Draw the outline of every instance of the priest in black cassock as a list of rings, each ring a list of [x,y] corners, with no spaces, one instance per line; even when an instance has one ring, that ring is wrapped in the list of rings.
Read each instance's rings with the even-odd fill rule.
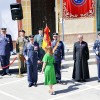
[[[73,55],[74,65],[72,78],[76,81],[80,82],[80,81],[85,82],[87,81],[85,80],[90,78],[89,74],[88,61],[89,57],[89,53],[88,44],[84,41],[83,40],[83,36],[82,35],[78,35],[78,37],[79,41],[75,43],[74,44]]]

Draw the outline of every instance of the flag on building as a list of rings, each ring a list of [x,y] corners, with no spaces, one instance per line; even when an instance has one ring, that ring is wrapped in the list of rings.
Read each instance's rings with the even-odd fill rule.
[[[51,46],[51,41],[49,33],[50,31],[49,26],[48,28],[47,24],[44,30],[44,36],[42,44],[42,47],[45,51],[45,49],[47,46]]]
[[[87,17],[94,16],[95,6],[95,0],[63,0],[63,18],[66,19],[72,18]]]

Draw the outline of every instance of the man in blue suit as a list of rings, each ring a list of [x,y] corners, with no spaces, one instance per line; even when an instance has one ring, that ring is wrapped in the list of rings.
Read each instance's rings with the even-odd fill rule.
[[[59,40],[59,38],[58,33],[53,33],[53,39],[54,39],[51,44],[53,49],[54,56],[55,62],[54,66],[55,66],[56,79],[59,84],[61,81],[61,71],[60,73],[61,67],[61,60],[65,59],[64,58],[64,46],[63,42]]]
[[[9,62],[10,58],[10,52],[13,51],[13,47],[12,38],[10,34],[6,34],[6,28],[1,28],[0,41],[0,57],[1,65],[3,70],[2,76],[7,75],[5,74],[10,75],[9,71],[9,67],[8,64],[9,66],[10,60]],[[8,66],[7,68],[3,68],[3,67],[7,66]]]
[[[35,86],[37,86],[38,75],[37,66],[38,63],[41,63],[39,59],[40,59],[39,46],[40,45],[36,42],[34,42],[34,36],[32,35],[33,36],[29,36],[29,43],[27,43],[27,44],[24,48],[23,54],[26,60],[27,67],[28,81],[29,85],[28,86],[30,87],[34,85]]]
[[[94,43],[93,49],[96,55],[96,59],[98,70],[98,82],[100,82],[100,31],[98,34],[98,37]]]

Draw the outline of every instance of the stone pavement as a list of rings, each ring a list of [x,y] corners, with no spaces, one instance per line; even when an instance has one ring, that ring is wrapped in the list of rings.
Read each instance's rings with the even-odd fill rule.
[[[39,86],[35,87],[34,86],[30,88],[28,87],[27,78],[27,73],[26,75],[25,73],[23,78],[18,78],[16,77],[18,72],[17,63],[15,64],[15,68],[14,66],[10,68],[12,73],[12,75],[10,76],[7,75],[2,77],[1,75],[0,78],[0,100],[99,100],[100,98],[100,83],[98,83],[97,78],[97,67],[95,61],[94,55],[92,49],[90,49],[90,58],[89,63],[90,79],[86,81],[88,82],[79,83],[81,82],[76,82],[73,80],[72,79],[73,64],[72,57],[72,49],[69,49],[68,53],[67,51],[66,54],[66,58],[62,63],[63,66],[61,71],[62,75],[62,83],[64,84],[58,84],[54,85],[54,89],[56,93],[56,95],[51,95],[48,93],[49,87],[44,85],[44,74],[40,73],[39,72],[38,79],[38,85]]]
[[[89,67],[90,71],[90,75],[91,77],[88,81],[88,82],[81,83],[79,82],[74,82],[71,77],[72,77],[72,73],[73,67],[66,68],[61,70],[62,74],[62,83],[64,84],[56,84],[54,87],[54,89],[56,93],[56,95],[50,95],[48,92],[48,86],[44,86],[43,82],[44,80],[44,75],[40,73],[39,72],[38,86],[36,87],[32,86],[34,87],[29,88],[28,85],[27,80],[27,76],[25,73],[23,78],[17,78],[15,73],[10,76],[5,76],[0,78],[0,99],[5,100],[99,100],[100,96],[100,83],[97,82],[97,67],[95,66],[90,65]]]

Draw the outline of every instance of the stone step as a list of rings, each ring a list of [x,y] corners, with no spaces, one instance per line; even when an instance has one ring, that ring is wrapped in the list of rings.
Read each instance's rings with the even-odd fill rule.
[[[68,48],[66,49],[65,47],[65,59],[62,63],[63,66],[68,67],[73,66],[74,61],[73,60],[73,48],[71,47],[72,48]],[[95,59],[95,53],[93,51],[93,46],[90,46],[89,48],[89,52],[90,58],[88,62],[90,66],[91,65],[93,64],[94,66],[96,64]],[[11,68],[14,68],[14,65],[17,69],[18,67],[18,57],[13,64],[12,63]],[[10,58],[10,62],[14,61],[12,60],[18,55],[12,55]]]
[[[67,60],[72,60],[73,59],[73,55],[67,54],[65,56],[66,61]],[[93,58],[95,58],[95,53],[90,53],[89,56],[90,54],[90,59]],[[17,56],[15,55],[10,57],[10,60],[12,63],[13,59]],[[18,59],[18,58],[14,61],[16,62]]]
[[[69,61],[63,60],[62,62],[62,66],[67,67],[73,66],[74,64],[74,60]],[[94,59],[89,59],[88,62],[89,65],[96,65],[95,59],[93,58]]]
[[[74,62],[73,60],[68,61],[70,60],[66,61],[68,60],[63,60],[62,63],[62,65],[64,68],[73,66]],[[14,60],[16,61],[10,66],[10,69],[18,69],[18,60]],[[88,60],[88,64],[91,65],[96,65],[95,59],[93,58],[92,58]],[[10,62],[12,62],[11,60]]]
[[[65,60],[62,61],[62,68],[73,67],[74,62],[73,59],[73,48],[71,47],[67,47],[66,45],[65,52]],[[97,65],[95,61],[95,53],[93,51],[93,46],[90,45],[89,47],[89,51],[90,59],[88,61],[89,66],[93,65],[96,66],[97,66]],[[13,70],[17,70],[18,72],[18,57],[10,67],[9,69]],[[10,64],[12,62],[15,57],[17,57],[17,55],[11,55],[10,60]],[[1,67],[0,69],[1,71]]]
[[[73,49],[72,48],[70,49],[66,49],[65,51],[65,55],[73,55]],[[89,48],[89,53],[94,53],[93,48]]]
[[[72,60],[73,59],[73,55],[71,54],[66,54],[65,57],[66,61],[67,59],[70,60],[71,59]],[[95,53],[93,52],[88,54],[90,55],[90,59],[93,58],[95,58]],[[11,63],[12,61],[16,56],[17,55],[13,55],[10,57]],[[18,60],[18,59],[19,58],[15,59]],[[15,62],[16,62],[16,61],[15,60]]]
[[[68,60],[73,60],[73,55],[65,55],[65,60],[70,61]],[[95,54],[94,53],[90,53],[89,55],[90,59],[94,59],[93,58],[95,59]]]

